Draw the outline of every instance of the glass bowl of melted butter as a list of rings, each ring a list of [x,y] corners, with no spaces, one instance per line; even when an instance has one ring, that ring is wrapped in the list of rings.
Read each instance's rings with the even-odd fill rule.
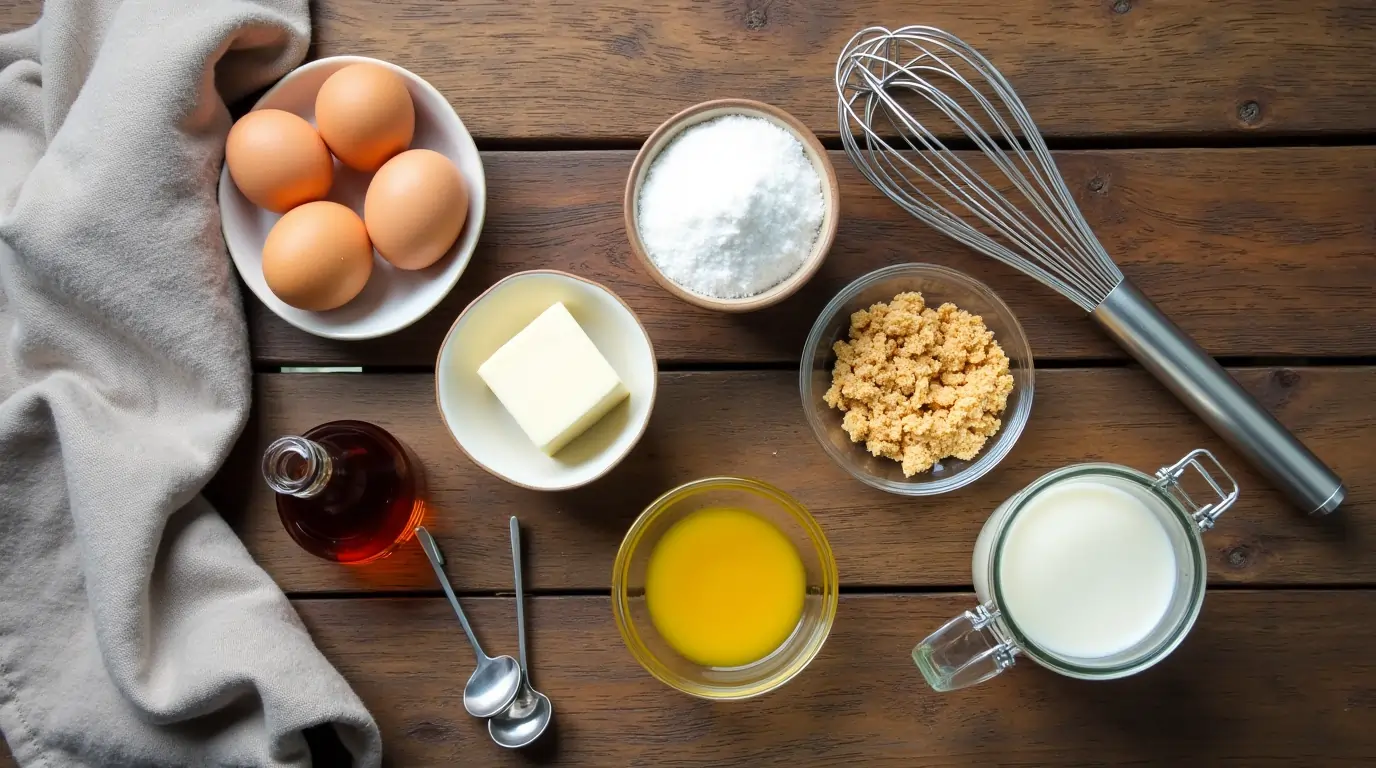
[[[641,514],[626,534],[615,561],[611,588],[614,618],[631,655],[655,678],[684,693],[710,700],[742,700],[774,690],[798,675],[820,651],[832,627],[838,604],[838,574],[832,551],[818,523],[804,507],[782,490],[757,480],[717,476],[688,483],[665,493]]]

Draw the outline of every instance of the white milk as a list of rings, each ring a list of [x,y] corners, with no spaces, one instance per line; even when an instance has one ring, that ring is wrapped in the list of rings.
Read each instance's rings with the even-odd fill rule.
[[[1104,658],[1132,647],[1149,635],[1165,615],[1175,590],[1177,570],[1175,554],[1168,532],[1154,513],[1134,494],[1104,482],[1083,479],[1054,484],[1044,489],[1014,517],[1003,546],[998,578],[1003,597],[1001,608],[1030,641],[1055,655],[1084,659]],[[975,553],[975,579],[983,600],[989,598],[985,576],[991,536],[981,535]],[[982,534],[990,533],[1007,510],[997,510]]]

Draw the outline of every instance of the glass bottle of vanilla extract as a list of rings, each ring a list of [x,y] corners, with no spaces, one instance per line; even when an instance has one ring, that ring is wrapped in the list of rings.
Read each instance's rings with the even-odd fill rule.
[[[280,521],[294,541],[312,555],[346,564],[362,564],[385,557],[410,538],[422,522],[425,508],[425,488],[422,466],[410,450],[386,430],[363,421],[346,420],[324,423],[297,436],[282,436],[269,445],[262,459],[262,474],[275,493]]]

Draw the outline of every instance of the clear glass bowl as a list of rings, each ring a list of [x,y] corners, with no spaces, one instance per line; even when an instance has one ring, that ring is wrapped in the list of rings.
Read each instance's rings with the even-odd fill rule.
[[[826,453],[849,473],[866,484],[896,494],[914,496],[941,494],[966,486],[992,469],[1009,453],[1024,428],[1032,407],[1034,375],[1032,351],[1023,331],[1010,309],[986,285],[948,268],[927,264],[900,264],[874,271],[847,285],[821,312],[806,341],[800,365],[800,391],[806,418]],[[831,385],[835,342],[848,338],[851,313],[879,302],[887,302],[907,290],[920,292],[930,307],[949,302],[973,314],[980,315],[1008,357],[1015,384],[1002,417],[1002,426],[972,461],[945,458],[928,471],[905,479],[898,461],[871,455],[861,443],[854,443],[842,427],[842,412],[828,406],[822,398]]]
[[[697,480],[668,491],[643,511],[626,534],[615,560],[611,586],[612,605],[616,624],[630,653],[651,675],[673,688],[693,696],[713,700],[737,700],[757,696],[783,685],[802,671],[820,651],[832,627],[838,604],[838,573],[832,551],[819,525],[805,508],[783,491],[760,481],[729,476]],[[804,564],[807,592],[802,616],[792,635],[773,654],[751,664],[732,668],[704,667],[681,656],[657,632],[646,606],[644,584],[649,558],[659,540],[672,525],[698,509],[723,506],[746,509],[775,524],[795,546]]]

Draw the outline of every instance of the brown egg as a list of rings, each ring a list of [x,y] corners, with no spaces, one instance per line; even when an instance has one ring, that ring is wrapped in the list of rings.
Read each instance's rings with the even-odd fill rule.
[[[301,204],[322,199],[328,194],[333,180],[333,162],[327,147],[314,127],[303,118],[281,110],[264,109],[249,112],[232,126],[226,141],[226,162],[230,175],[238,189],[254,204],[278,213],[284,213]]]
[[[445,156],[431,150],[417,149],[399,154],[379,169],[370,183],[365,196],[364,220],[375,249],[389,262],[400,269],[417,270],[430,266],[450,250],[462,230],[468,210],[469,196],[467,185],[457,167]]]
[[[305,204],[289,211],[270,230],[263,247],[262,260],[264,278],[272,292],[285,303],[297,308],[312,311],[324,311],[340,307],[359,295],[369,278],[373,267],[372,247],[362,220],[350,209],[334,202],[320,201]]]
[[[347,66],[332,74],[318,90],[315,103],[316,121],[321,135],[331,151],[347,166],[365,172],[375,171],[389,159],[408,148],[413,137],[415,124],[414,105],[404,79],[391,70],[376,64],[361,63]]]

